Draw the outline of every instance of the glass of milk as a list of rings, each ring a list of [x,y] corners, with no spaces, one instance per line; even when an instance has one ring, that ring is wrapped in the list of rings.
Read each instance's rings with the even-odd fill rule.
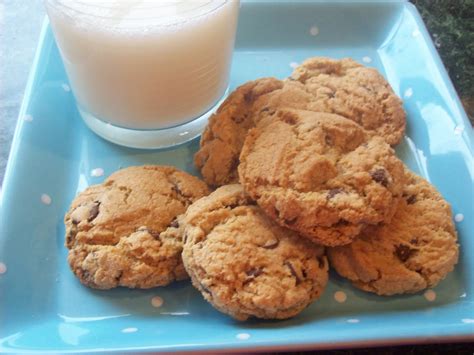
[[[180,144],[199,135],[207,122],[207,118],[224,97],[227,89],[239,9],[239,1],[231,0],[140,0],[44,0],[50,21],[81,116],[90,128],[105,139],[121,145],[140,148],[158,148]]]

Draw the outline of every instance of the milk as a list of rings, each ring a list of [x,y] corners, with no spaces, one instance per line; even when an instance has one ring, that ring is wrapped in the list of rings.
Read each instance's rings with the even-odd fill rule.
[[[72,89],[80,110],[87,112],[100,120],[122,127],[136,129],[157,129],[179,125],[189,121],[208,111],[222,96],[227,87],[240,1],[211,0],[207,1],[149,1],[46,0],[47,10]]]

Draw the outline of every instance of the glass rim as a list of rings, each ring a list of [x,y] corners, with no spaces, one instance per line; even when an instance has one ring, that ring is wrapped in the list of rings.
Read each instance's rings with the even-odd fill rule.
[[[169,7],[174,3],[196,4],[185,11],[173,16],[150,14],[150,16],[140,16],[128,18],[114,24],[106,22],[114,18],[113,14],[107,15],[101,15],[83,11],[83,8],[71,7],[69,1],[59,0],[43,0],[46,7],[58,12],[62,15],[71,18],[77,13],[81,16],[80,21],[84,23],[98,23],[93,20],[102,20],[101,26],[119,31],[128,30],[134,30],[160,28],[177,26],[185,22],[195,20],[200,17],[208,15],[218,10],[229,3],[234,2],[238,2],[241,0],[202,0],[198,1],[194,0],[168,1],[162,2],[150,1],[146,1],[142,4],[141,11],[151,10]],[[103,2],[98,1],[94,3],[77,0],[75,3],[78,3],[85,7],[109,9]],[[200,9],[205,10],[188,17],[183,15]],[[157,23],[140,24],[142,20],[157,20]],[[207,9],[207,5],[213,5]],[[164,22],[158,22],[161,18]]]

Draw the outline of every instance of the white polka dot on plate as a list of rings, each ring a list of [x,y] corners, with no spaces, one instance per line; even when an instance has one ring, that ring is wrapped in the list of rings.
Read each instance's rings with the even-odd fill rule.
[[[432,302],[436,299],[436,292],[432,290],[427,290],[424,292],[424,296],[427,301]]]
[[[372,62],[372,58],[368,56],[364,56],[362,59],[363,62],[366,63],[370,63]]]
[[[460,213],[459,213],[455,215],[454,220],[459,223],[460,221],[461,223],[464,219],[464,215]]]
[[[61,86],[64,91],[69,92],[71,90],[68,84],[63,83]]]
[[[319,29],[316,25],[312,25],[314,26],[311,26],[309,31],[312,36],[317,36],[319,33]]]
[[[474,324],[474,319],[462,319],[461,321],[466,324]]]
[[[104,175],[104,170],[101,168],[96,168],[92,170],[91,171],[90,175],[94,177],[99,177]]]
[[[250,338],[250,334],[246,333],[240,333],[236,335],[236,338],[240,340],[246,340]]]
[[[151,301],[152,306],[158,308],[162,306],[164,302],[165,301],[161,298],[162,297],[156,296],[152,298]]]
[[[23,120],[27,122],[29,122],[33,121],[33,116],[29,114],[27,114],[23,116]]]
[[[180,133],[179,132],[179,136],[184,136],[189,134],[189,132],[187,131],[185,131]]]
[[[464,130],[464,126],[460,125],[457,125],[454,130],[454,134],[456,135],[460,135],[462,134]]]
[[[294,69],[299,65],[297,62],[290,62],[289,66]]]
[[[422,33],[418,30],[414,30],[412,33],[412,37],[417,37]]]
[[[347,323],[351,323],[356,324],[354,323],[358,323],[361,321],[358,319],[349,319],[348,318]]]
[[[347,299],[347,295],[342,291],[338,291],[334,293],[334,299],[339,303],[344,303]]]
[[[46,205],[50,205],[52,202],[52,201],[51,197],[47,194],[42,194],[41,197],[41,202]]]
[[[6,265],[2,262],[0,262],[0,274],[5,274],[7,270],[7,269]]]
[[[410,98],[413,94],[413,89],[411,88],[407,88],[409,89],[405,90],[404,95],[405,98]]]
[[[130,328],[125,328],[120,331],[123,333],[133,333],[138,331],[138,329],[134,327],[128,327]]]

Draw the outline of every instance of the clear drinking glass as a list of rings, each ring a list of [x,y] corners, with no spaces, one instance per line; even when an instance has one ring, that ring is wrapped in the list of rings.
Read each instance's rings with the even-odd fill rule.
[[[146,0],[44,0],[50,21],[80,113],[86,124],[95,132],[107,140],[126,146],[142,148],[157,148],[180,144],[199,135],[216,105],[220,103],[227,89],[239,9],[239,1],[214,0],[202,1],[178,0],[174,1]]]

